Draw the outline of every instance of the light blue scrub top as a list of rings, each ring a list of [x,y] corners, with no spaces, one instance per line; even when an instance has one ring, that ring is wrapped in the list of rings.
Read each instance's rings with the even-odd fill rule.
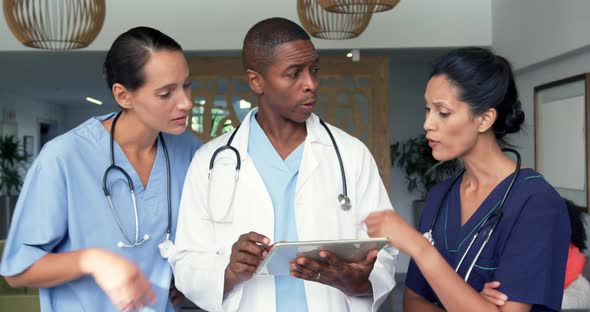
[[[144,188],[138,175],[115,141],[115,163],[128,172],[135,188],[139,220],[139,238],[146,234],[151,237],[142,245],[132,248],[118,248],[117,241],[127,242],[116,223],[102,189],[102,180],[105,170],[110,164],[109,141],[111,136],[99,121],[114,117],[110,114],[104,116],[91,118],[76,128],[47,143],[28,171],[15,211],[0,267],[0,274],[6,276],[16,275],[22,272],[47,253],[59,253],[93,247],[99,247],[126,257],[138,265],[149,280],[157,296],[157,303],[140,311],[174,311],[168,297],[172,274],[169,264],[159,254],[157,245],[165,239],[167,227],[167,183],[165,159],[162,146],[158,140],[157,154],[146,189]],[[118,311],[109,299],[89,275],[58,286],[39,289],[41,311]],[[194,153],[201,143],[194,135],[187,131],[180,135],[164,135],[170,159],[172,219],[172,237],[176,230],[178,206],[186,172]],[[108,183],[114,205],[123,226],[131,238],[135,237],[135,221],[131,198],[126,180],[116,171],[109,175]]]
[[[303,143],[298,146],[284,161],[280,156],[258,123],[255,118],[251,118],[248,146],[248,153],[253,161],[259,174],[264,182],[273,204],[274,210],[274,241],[297,241],[298,239],[294,205],[296,185],[299,170],[303,153]],[[308,311],[307,303],[303,280],[288,276],[275,276],[276,311]]]

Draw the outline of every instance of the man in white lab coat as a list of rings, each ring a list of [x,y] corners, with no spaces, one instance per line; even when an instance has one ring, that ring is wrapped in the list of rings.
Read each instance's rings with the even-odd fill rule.
[[[309,37],[299,25],[282,18],[271,18],[258,23],[251,28],[244,39],[242,58],[249,85],[258,98],[258,107],[250,111],[239,128],[212,141],[197,151],[187,174],[180,206],[175,249],[170,259],[178,289],[201,308],[212,311],[376,311],[394,286],[395,249],[390,248],[370,252],[365,259],[355,263],[348,263],[325,251],[320,253],[324,261],[301,257],[290,261],[290,276],[269,276],[253,275],[256,269],[266,255],[272,242],[368,238],[361,222],[370,212],[392,208],[372,155],[363,143],[339,129],[327,124],[328,130],[312,112],[316,103],[319,63],[318,55]],[[343,209],[337,197],[343,192],[343,178],[335,146],[340,150],[352,209]],[[222,146],[231,146],[234,150],[227,148],[215,153]]]

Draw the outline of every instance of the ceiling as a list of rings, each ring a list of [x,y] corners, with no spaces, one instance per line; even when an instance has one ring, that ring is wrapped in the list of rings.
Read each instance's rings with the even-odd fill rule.
[[[258,21],[275,16],[287,18],[299,23],[297,11],[297,0],[176,0],[172,1],[154,0],[106,0],[106,15],[103,26],[96,39],[85,51],[106,51],[117,36],[132,27],[143,25],[153,27],[160,30],[180,43],[186,51],[235,51],[241,49],[242,40],[248,29]],[[371,49],[423,48],[427,47],[477,45],[488,46],[492,44],[492,23],[491,0],[455,0],[451,1],[429,0],[402,0],[394,9],[374,14],[369,25],[360,37],[348,40],[314,40],[317,49],[348,49],[352,48]],[[32,51],[15,39],[3,18],[3,6],[0,7],[0,51]]]

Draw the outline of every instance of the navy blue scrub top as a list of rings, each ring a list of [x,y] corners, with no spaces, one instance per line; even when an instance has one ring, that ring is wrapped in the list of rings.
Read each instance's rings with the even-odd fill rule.
[[[484,283],[499,280],[502,285],[497,289],[506,294],[510,301],[532,304],[532,311],[559,311],[562,301],[565,270],[570,239],[570,227],[567,209],[564,201],[551,185],[538,173],[531,169],[522,169],[504,205],[503,214],[494,232],[475,265],[468,280],[469,284],[478,292],[482,290]],[[460,190],[461,178],[454,184],[441,208],[433,230],[433,236],[436,248],[452,267],[456,267],[485,216],[496,210],[511,180],[511,174],[495,188],[465,224],[461,227]],[[427,197],[419,228],[421,232],[426,232],[431,224],[435,211],[444,192],[452,182],[452,178],[441,183],[431,190]],[[441,304],[412,259],[408,271],[406,285],[415,292],[430,301]],[[488,221],[457,272],[464,277],[485,237],[486,229],[494,222]]]

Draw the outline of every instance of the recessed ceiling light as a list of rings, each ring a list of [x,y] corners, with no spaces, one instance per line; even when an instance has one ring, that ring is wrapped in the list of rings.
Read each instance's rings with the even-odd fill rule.
[[[86,99],[87,101],[98,105],[102,105],[102,101],[89,97],[86,97]]]

